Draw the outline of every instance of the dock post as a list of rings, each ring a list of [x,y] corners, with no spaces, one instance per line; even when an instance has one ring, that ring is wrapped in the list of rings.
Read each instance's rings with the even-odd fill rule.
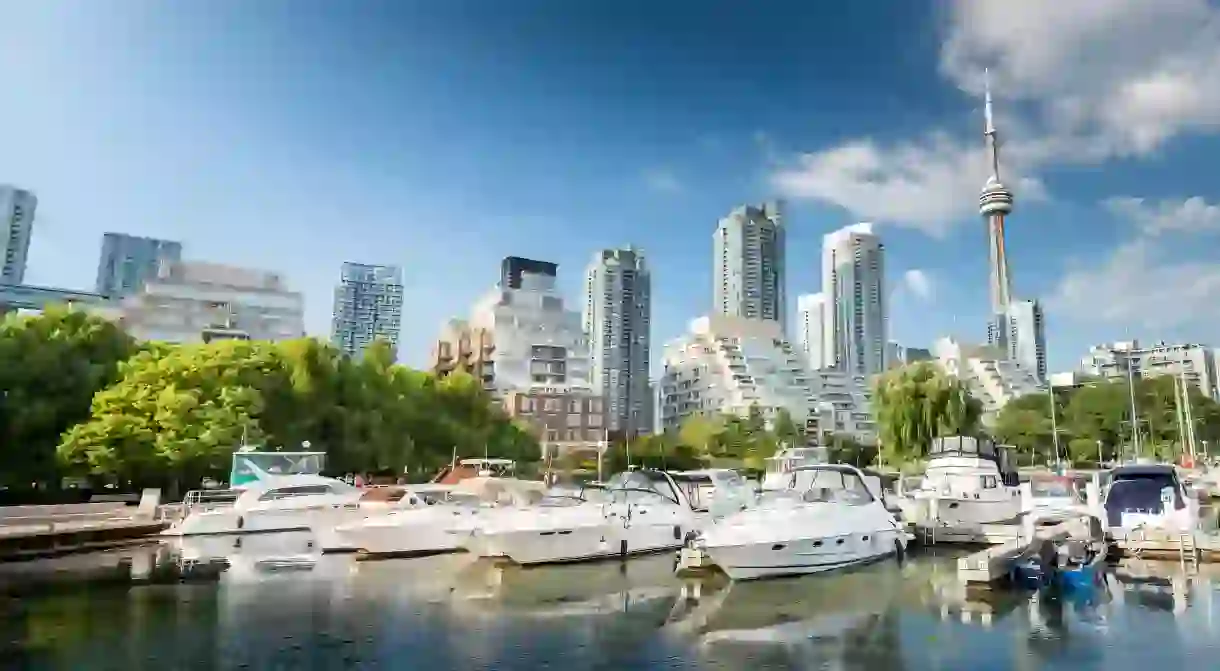
[[[1104,513],[1100,492],[1100,474],[1094,473],[1089,481],[1086,485],[1086,506],[1090,514],[1098,519],[1101,523],[1103,533],[1108,534],[1109,530],[1107,517]]]
[[[1026,513],[1032,511],[1034,507],[1033,503],[1032,484],[1031,482],[1025,482],[1020,484],[1019,488],[1020,496],[1020,513]]]
[[[936,545],[936,529],[939,523],[939,497],[933,494],[928,500],[928,523],[931,530],[931,544]]]
[[[1021,535],[1020,544],[1024,546],[1030,545],[1034,542],[1036,534],[1036,516],[1031,512],[1024,512],[1022,518]]]

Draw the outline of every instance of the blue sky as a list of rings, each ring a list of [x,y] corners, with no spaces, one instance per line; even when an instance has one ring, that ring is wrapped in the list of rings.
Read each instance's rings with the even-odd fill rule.
[[[887,245],[894,339],[921,346],[945,333],[980,339],[987,310],[984,232],[974,211],[983,180],[980,94],[983,66],[992,68],[1008,176],[1018,195],[1008,231],[1016,292],[1048,302],[1051,369],[1070,367],[1092,342],[1139,337],[1215,342],[1220,284],[1220,215],[1214,161],[1220,146],[1220,11],[1204,0],[966,1],[890,3],[882,14],[873,3],[502,0],[323,2],[319,0],[78,0],[0,5],[0,181],[35,190],[41,200],[26,281],[47,285],[91,288],[102,234],[108,230],[180,240],[191,258],[279,270],[307,297],[307,327],[318,335],[328,331],[332,287],[342,261],[402,264],[407,278],[402,359],[420,365],[443,320],[459,315],[496,281],[498,259],[511,254],[557,261],[564,290],[575,299],[584,265],[598,247],[636,244],[648,252],[654,271],[654,339],[671,339],[710,305],[711,238],[717,219],[739,204],[784,194],[790,202],[789,296],[818,290],[821,235],[856,221],[875,221]]]

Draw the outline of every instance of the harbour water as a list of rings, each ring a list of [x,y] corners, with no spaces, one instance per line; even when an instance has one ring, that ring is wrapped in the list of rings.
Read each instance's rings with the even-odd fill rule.
[[[1213,582],[1208,568],[1130,561],[1116,568],[1094,595],[1070,600],[1008,592],[968,594],[956,585],[952,554],[913,556],[846,573],[731,585],[722,579],[683,580],[674,577],[672,555],[609,563],[526,569],[499,566],[464,555],[358,563],[349,556],[317,556],[305,534],[275,534],[237,539],[222,537],[0,566],[3,623],[0,627],[0,668],[61,670],[306,669],[534,670],[539,669],[918,669],[1211,669],[1220,652],[1220,614],[1212,617],[1220,575]]]

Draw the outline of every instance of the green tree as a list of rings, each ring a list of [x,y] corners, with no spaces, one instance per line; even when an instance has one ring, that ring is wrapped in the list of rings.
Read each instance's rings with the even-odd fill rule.
[[[117,379],[118,365],[135,351],[135,343],[113,323],[103,318],[53,305],[36,316],[8,315],[0,326],[0,485],[23,487],[35,483],[58,485],[58,471],[55,454],[60,434],[74,425],[88,418],[93,395]]]
[[[773,424],[773,431],[776,442],[781,446],[788,447],[795,447],[804,443],[803,429],[795,422],[787,408],[781,407],[777,412]]]
[[[1054,458],[1054,433],[1050,413],[1050,398],[1044,394],[1039,393],[1025,395],[1009,402],[1000,411],[992,428],[993,435],[998,442],[1013,446],[1024,461],[1031,464]],[[1068,441],[1063,427],[1059,427],[1061,451]],[[1062,408],[1057,406],[1057,421],[1063,424],[1064,416]]]
[[[878,376],[874,385],[872,407],[878,428],[882,454],[887,463],[899,463],[924,456],[933,438],[954,435],[974,435],[979,431],[982,412],[981,404],[971,396],[963,384],[955,378],[944,373],[934,362],[918,362]]]
[[[876,445],[864,444],[847,434],[830,434],[826,441],[828,460],[832,463],[844,463],[863,467],[872,464],[878,456],[879,451]]]
[[[329,469],[341,472],[432,472],[449,462],[454,451],[461,456],[499,456],[527,462],[539,459],[539,444],[528,432],[503,414],[477,380],[460,374],[438,381],[431,375],[396,364],[389,344],[375,341],[358,359],[343,356],[329,346],[311,339],[275,343],[227,340],[205,344],[146,348],[120,366],[121,377],[113,385],[93,395],[90,419],[64,432],[58,451],[62,463],[80,470],[140,482],[159,480],[190,485],[203,476],[224,477],[234,449],[244,442],[269,450],[299,450],[303,442],[327,453]]]

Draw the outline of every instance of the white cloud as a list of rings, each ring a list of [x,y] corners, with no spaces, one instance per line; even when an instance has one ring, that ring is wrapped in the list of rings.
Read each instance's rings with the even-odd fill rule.
[[[1203,0],[952,0],[939,68],[952,84],[981,98],[985,68],[990,68],[1001,130],[1005,181],[1016,194],[1018,204],[1047,197],[1036,173],[1047,165],[1097,163],[1115,156],[1141,155],[1154,151],[1183,132],[1216,130],[1220,125],[1220,10]],[[987,174],[980,135],[955,127],[951,139],[940,133],[883,146],[866,137],[803,155],[773,176],[776,187],[786,195],[837,204],[864,218],[941,233],[973,213],[976,196]],[[1028,116],[1012,116],[1016,108],[1029,110]],[[1021,108],[1004,102],[1015,99],[1027,102]]]
[[[1103,205],[1112,213],[1136,224],[1142,233],[1149,236],[1156,236],[1171,232],[1190,233],[1200,233],[1220,231],[1220,206],[1207,203],[1205,199],[1195,196],[1182,201],[1164,200],[1154,204],[1146,202],[1144,198],[1124,197],[1116,197],[1103,201]]]
[[[1163,332],[1167,329],[1195,324],[1216,325],[1220,314],[1212,307],[1220,304],[1220,265],[1206,262],[1185,262],[1172,258],[1145,237],[1118,248],[1105,262],[1092,267],[1082,267],[1068,273],[1061,281],[1048,303],[1049,307],[1075,321],[1138,325],[1154,332]]]
[[[1089,145],[1088,158],[1145,153],[1159,148],[1165,141],[1186,130],[1214,128],[1220,121],[1220,11],[1206,0],[1091,0],[1068,2],[1061,0],[955,0],[951,6],[948,35],[942,46],[941,71],[966,91],[981,93],[983,68],[989,66],[998,94],[1034,101],[1045,134],[1071,138]],[[1070,142],[1060,159],[1072,161]]]
[[[931,299],[934,291],[934,287],[932,279],[929,274],[920,269],[908,269],[903,276],[903,286],[907,289],[915,296],[922,300],[927,301]]]
[[[1062,278],[1048,302],[1052,309],[1075,321],[1139,325],[1153,332],[1184,326],[1209,330],[1220,326],[1220,263],[1190,259],[1185,248],[1174,244],[1184,242],[1206,249],[1214,249],[1220,242],[1201,239],[1220,232],[1220,207],[1208,204],[1203,198],[1194,197],[1179,201],[1162,201],[1152,204],[1139,198],[1119,197],[1102,201],[1105,207],[1137,228],[1134,240],[1120,246],[1106,259],[1098,264],[1075,267]]]
[[[660,193],[676,193],[683,190],[683,185],[674,172],[668,169],[662,168],[656,168],[645,171],[643,177],[646,184],[650,189]]]

